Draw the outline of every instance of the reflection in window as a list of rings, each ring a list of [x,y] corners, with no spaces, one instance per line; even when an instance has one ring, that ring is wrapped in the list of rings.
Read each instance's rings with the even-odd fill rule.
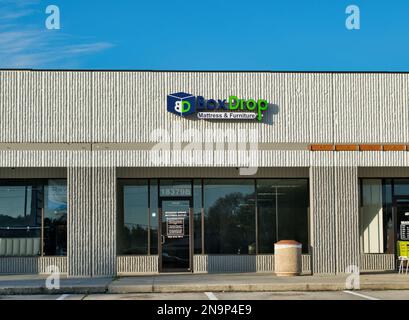
[[[360,213],[360,234],[362,249],[363,253],[386,253],[391,254],[395,253],[397,236],[395,233],[396,229],[396,222],[393,217],[395,203],[399,197],[409,196],[409,179],[399,179],[386,178],[384,179],[360,179],[361,186],[360,190],[361,194]]]
[[[403,195],[405,196],[409,195],[409,180],[407,179],[394,179],[394,195],[397,196]]]
[[[383,210],[382,187],[382,179],[364,179],[362,182],[362,198],[360,222],[361,242],[365,253],[383,253]]]
[[[384,242],[384,253],[393,254],[395,253],[394,227],[393,214],[392,183],[392,179],[385,179],[383,185],[382,197],[383,199],[383,230],[384,234],[383,238]]]
[[[194,253],[197,254],[201,254],[202,252],[202,219],[201,215],[202,211],[202,189],[201,180],[195,178],[193,187],[194,189],[194,196],[193,201],[194,207],[193,211],[194,223]]]
[[[4,185],[0,186],[0,238],[40,238],[41,216],[41,205],[39,197],[41,195],[41,191],[39,187],[31,184],[19,185]]]
[[[159,211],[158,198],[158,180],[156,179],[152,179],[154,180],[150,180],[150,215],[151,213],[150,222],[150,254],[157,254],[158,252],[158,215]]]
[[[42,253],[45,255],[66,255],[67,249],[67,188],[65,179],[51,180],[38,179],[30,181],[20,180],[0,181],[0,256],[34,256]],[[42,233],[41,235],[42,219],[44,225],[43,242],[41,242]]]
[[[254,180],[216,180],[205,179],[204,182],[204,199],[205,221],[205,245],[206,253],[211,254],[255,254],[256,239],[255,238],[255,187]]]
[[[308,192],[308,181],[305,179],[289,179],[287,180],[279,180],[274,183],[274,186],[276,195],[278,222],[278,231],[277,240],[296,240],[302,244],[302,250],[305,254],[309,251],[308,244],[308,207],[309,203]]]
[[[66,180],[59,180],[48,180],[48,184],[44,188],[45,201],[44,212],[44,251],[45,255],[67,255],[67,187]]]
[[[283,239],[293,239],[303,244],[303,252],[308,252],[308,207],[309,203],[308,186],[308,179],[193,179],[193,186],[185,180],[177,180],[140,179],[136,180],[123,180],[119,182],[119,193],[124,193],[119,197],[118,226],[118,254],[158,254],[158,199],[161,193],[164,198],[178,197],[187,199],[192,196],[193,210],[194,254],[256,254],[258,249],[258,253],[272,254],[274,249],[274,243]],[[147,240],[150,232],[150,248]],[[204,214],[202,218],[202,209]],[[258,224],[256,229],[256,220]]]
[[[148,184],[146,180],[132,182],[132,185],[123,185],[123,209],[119,218],[118,229],[118,250],[119,254],[148,254],[148,248]]]
[[[308,193],[308,179],[257,179],[257,186],[258,224],[258,243],[259,253],[274,253],[274,243],[280,240],[295,240],[301,243],[303,252],[307,253],[309,249],[308,244],[308,208],[309,204]]]
[[[277,240],[277,224],[276,205],[277,191],[272,181],[270,180],[257,180],[257,197],[258,225],[258,245],[259,253],[273,253],[274,249],[274,244]]]

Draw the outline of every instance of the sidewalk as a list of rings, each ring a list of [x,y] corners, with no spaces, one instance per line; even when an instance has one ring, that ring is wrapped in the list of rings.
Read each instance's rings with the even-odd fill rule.
[[[271,274],[255,273],[237,274],[164,274],[156,275],[113,278],[79,278],[75,279],[63,277],[60,280],[60,288],[51,290],[46,288],[46,275],[6,275],[0,276],[0,295],[27,294],[69,293],[73,294],[110,293],[124,294],[129,293],[161,293],[184,292],[205,292],[209,291],[218,292],[264,292],[269,291],[273,292],[282,291],[335,291],[346,290],[346,281],[347,275],[337,276],[316,276],[278,277]],[[394,274],[366,274],[360,276],[360,290],[409,290],[409,276]]]
[[[108,293],[144,293],[155,292],[159,293],[182,292],[204,292],[202,291],[227,292],[296,291],[333,291],[346,290],[346,280],[349,275],[333,276],[310,276],[288,277],[278,277],[271,274],[249,273],[241,274],[218,274],[184,275],[174,274],[149,276],[129,277],[122,277],[110,284],[108,288]],[[396,274],[368,274],[360,276],[360,290],[393,290],[404,289],[409,290],[409,275],[405,276]]]

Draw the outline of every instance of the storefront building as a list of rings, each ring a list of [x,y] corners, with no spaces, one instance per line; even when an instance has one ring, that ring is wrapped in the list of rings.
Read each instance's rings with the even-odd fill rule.
[[[274,243],[280,240],[296,240],[302,244],[302,271],[307,274],[341,274],[356,266],[361,271],[395,271],[399,241],[409,241],[409,74],[386,73],[189,72],[107,71],[56,71],[0,70],[0,273],[49,273],[51,265],[72,277],[179,272],[207,273],[222,272],[274,272]]]

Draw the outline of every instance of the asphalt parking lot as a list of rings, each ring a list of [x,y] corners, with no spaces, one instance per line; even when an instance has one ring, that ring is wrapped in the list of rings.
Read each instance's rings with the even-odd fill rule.
[[[409,290],[387,290],[383,291],[341,291],[319,292],[213,292],[181,293],[154,293],[132,294],[92,294],[88,295],[80,294],[44,295],[26,295],[0,296],[0,300],[409,300]]]

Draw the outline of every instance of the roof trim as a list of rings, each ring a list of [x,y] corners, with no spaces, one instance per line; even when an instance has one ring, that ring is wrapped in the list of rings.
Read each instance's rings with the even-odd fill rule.
[[[287,71],[257,70],[167,70],[139,69],[45,69],[23,68],[0,68],[0,72],[3,71],[21,71],[44,72],[115,72],[135,72],[158,73],[170,72],[177,73],[291,73],[314,74],[409,74],[409,71],[297,71],[291,70]]]

